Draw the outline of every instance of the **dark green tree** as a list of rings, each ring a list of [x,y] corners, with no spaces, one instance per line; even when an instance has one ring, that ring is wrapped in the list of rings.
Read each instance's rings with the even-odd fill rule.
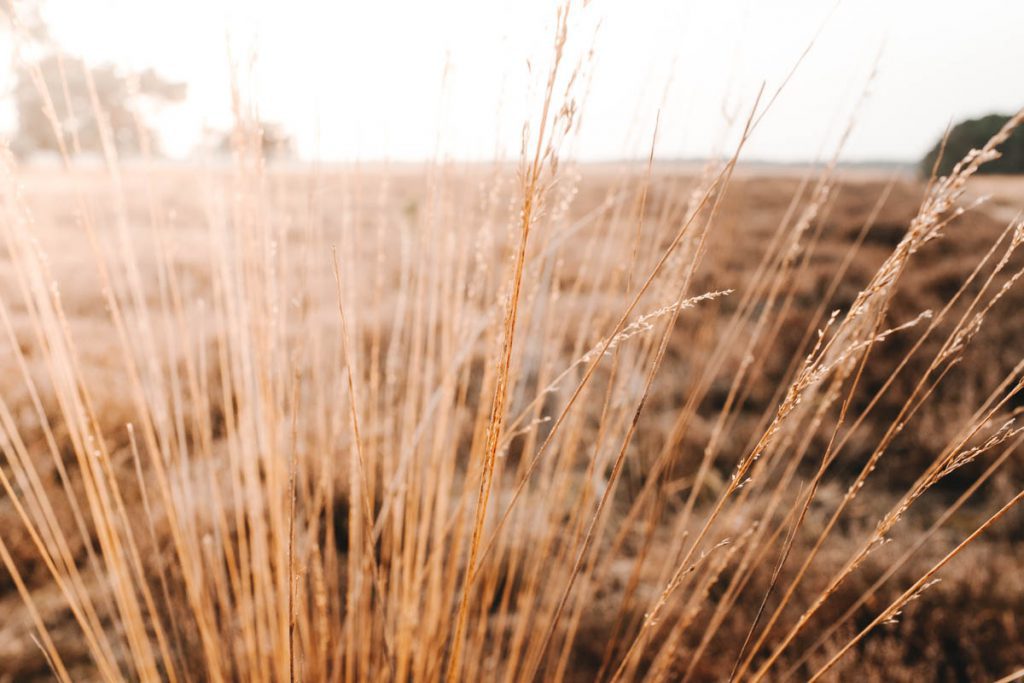
[[[930,176],[941,150],[943,155],[938,164],[938,175],[948,175],[955,164],[973,149],[980,149],[996,134],[1009,119],[1009,115],[992,114],[979,118],[962,121],[951,129],[944,150],[942,150],[942,140],[938,141],[920,162],[920,171],[925,176]],[[1000,158],[985,164],[979,169],[979,173],[997,173],[1001,174],[1024,173],[1024,130],[1018,129],[997,149],[1003,154]]]

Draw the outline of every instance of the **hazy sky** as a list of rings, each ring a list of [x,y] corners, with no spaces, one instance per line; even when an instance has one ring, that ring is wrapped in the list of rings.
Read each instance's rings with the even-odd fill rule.
[[[587,159],[645,155],[657,110],[662,109],[657,153],[663,158],[705,156],[729,141],[727,120],[744,115],[762,81],[773,90],[817,33],[817,41],[749,145],[747,158],[806,161],[831,150],[878,61],[878,69],[844,154],[845,159],[917,159],[953,119],[1024,107],[1024,2],[1014,0],[852,0],[728,0],[593,0],[587,8],[577,6],[571,28],[575,49],[594,45],[593,79],[575,154]],[[166,110],[159,119],[166,149],[178,156],[190,151],[203,125],[224,126],[229,120],[227,35],[239,56],[257,55],[250,80],[264,118],[281,122],[294,134],[304,157],[410,159],[428,157],[436,150],[461,158],[489,158],[498,150],[515,155],[524,118],[536,115],[536,97],[551,50],[555,2],[543,0],[370,0],[327,2],[308,0],[179,0],[171,3],[148,0],[47,0],[45,15],[58,42],[92,62],[111,61],[135,68],[153,66],[165,76],[189,82],[189,101]]]

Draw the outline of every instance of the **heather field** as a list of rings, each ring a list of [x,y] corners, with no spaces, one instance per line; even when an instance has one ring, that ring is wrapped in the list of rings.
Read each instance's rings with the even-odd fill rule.
[[[232,3],[119,6],[124,35],[69,2],[23,0],[0,7],[12,63],[0,78],[16,127],[0,136],[0,681],[284,682],[1011,681],[1024,679],[1024,191],[1024,110],[1008,106],[1006,68],[1020,48],[1012,4],[983,33],[941,4],[840,3],[827,15],[814,3],[637,3],[430,4]],[[862,59],[852,46],[886,30],[894,34],[892,58]],[[150,58],[190,76],[175,81],[146,66]],[[226,43],[226,69],[212,66],[211,45]],[[969,50],[934,53],[952,35]],[[212,38],[223,10],[228,32]]]
[[[669,165],[565,165],[538,196],[521,267],[516,249],[523,180],[510,165],[378,165],[276,170],[242,161],[237,169],[127,165],[117,170],[8,170],[4,191],[2,426],[4,441],[2,669],[12,681],[38,677],[222,679],[335,678],[437,678],[451,665],[461,595],[466,594],[460,679],[687,679],[809,677],[854,643],[825,676],[895,680],[981,680],[1008,674],[1022,659],[1021,512],[1013,507],[987,526],[1019,489],[1020,289],[1019,224],[1007,223],[1024,181],[1006,177],[966,185],[962,206],[986,191],[993,200],[961,215],[951,207],[921,226],[941,192],[904,174],[827,168],[773,170]],[[505,300],[516,268],[522,267],[515,343],[504,366]],[[504,382],[503,428],[492,444],[492,394]],[[478,488],[486,466],[491,500],[479,519]],[[986,531],[946,563],[944,558],[981,525]],[[482,531],[472,574],[466,567],[478,520]],[[933,231],[910,251],[903,247],[921,228]]]

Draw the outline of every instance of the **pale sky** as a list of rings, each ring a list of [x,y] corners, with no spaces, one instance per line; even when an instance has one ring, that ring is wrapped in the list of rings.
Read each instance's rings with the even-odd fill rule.
[[[660,158],[703,157],[729,144],[726,117],[744,117],[762,80],[773,91],[820,29],[817,41],[751,141],[745,157],[780,161],[811,160],[829,154],[864,90],[877,57],[878,70],[842,158],[849,160],[917,160],[952,121],[993,111],[1012,112],[1024,105],[1024,2],[1018,0],[790,0],[593,0],[585,9],[577,4],[570,29],[573,51],[593,45],[592,85],[573,152],[581,160],[646,156],[657,111],[662,112],[656,152]],[[239,56],[257,55],[250,81],[263,118],[282,123],[295,137],[304,158],[410,160],[441,154],[472,160],[517,154],[523,120],[536,114],[536,101],[550,56],[556,5],[553,0],[370,0],[326,2],[311,0],[179,0],[170,3],[147,0],[47,0],[45,15],[59,44],[90,62],[112,61],[130,68],[154,67],[164,76],[189,83],[188,101],[165,110],[158,121],[167,151],[184,157],[195,144],[203,124],[224,127],[230,121],[227,35]]]

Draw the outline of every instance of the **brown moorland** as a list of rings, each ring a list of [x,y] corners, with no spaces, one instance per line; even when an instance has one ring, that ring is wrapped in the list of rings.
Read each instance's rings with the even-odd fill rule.
[[[7,679],[334,680],[377,679],[713,680],[856,675],[876,680],[976,680],[1007,675],[1024,661],[1023,515],[1017,507],[988,522],[1020,489],[1019,429],[1022,304],[1018,178],[972,179],[965,192],[900,176],[823,167],[770,172],[672,166],[570,165],[536,174],[502,165],[356,166],[270,170],[244,150],[232,169],[127,165],[66,171],[8,168],[3,189],[0,380],[3,463],[0,667]],[[503,370],[510,282],[520,286],[513,342]],[[504,381],[503,430],[494,434],[493,396]],[[946,555],[982,525],[985,533],[943,565]],[[957,208],[996,188],[995,200],[960,214]],[[516,248],[524,212],[530,233],[519,265]],[[475,540],[483,479],[489,501]]]

